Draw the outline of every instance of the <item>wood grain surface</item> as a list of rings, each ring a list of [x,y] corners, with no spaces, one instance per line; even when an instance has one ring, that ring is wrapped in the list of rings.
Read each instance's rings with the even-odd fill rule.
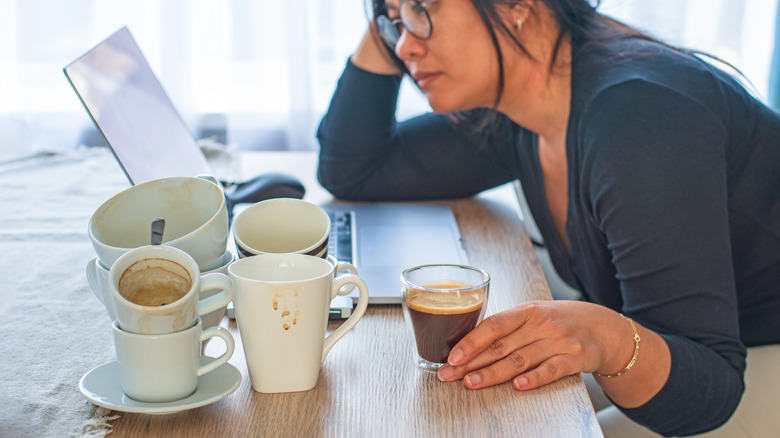
[[[434,436],[457,437],[597,437],[602,435],[581,377],[571,376],[535,390],[519,393],[508,383],[481,390],[467,390],[461,382],[441,383],[434,374],[420,371],[414,363],[414,342],[399,305],[372,305],[355,328],[335,345],[322,367],[317,387],[309,391],[283,394],[261,394],[252,389],[236,322],[225,317],[222,325],[230,329],[236,340],[236,351],[230,362],[242,372],[243,380],[237,391],[220,401],[204,407],[167,415],[119,413],[120,418],[114,421],[112,437],[241,437],[245,436],[326,437],[422,437]],[[520,220],[511,186],[504,186],[471,199],[444,201],[453,207],[460,228],[464,246],[471,264],[487,270],[491,275],[488,315],[528,300],[549,300],[551,296],[537,259]],[[244,155],[243,172],[246,177],[270,170],[293,173],[303,181],[308,191],[305,199],[315,202],[327,202],[332,198],[315,182],[316,154],[255,152]],[[207,354],[218,355],[223,347],[219,340],[208,345]],[[328,330],[333,330],[341,322],[330,322]]]

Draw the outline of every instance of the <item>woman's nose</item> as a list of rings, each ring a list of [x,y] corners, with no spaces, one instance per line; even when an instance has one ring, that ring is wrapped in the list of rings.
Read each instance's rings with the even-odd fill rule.
[[[413,35],[405,29],[403,29],[397,42],[395,48],[395,52],[399,59],[406,61],[418,58],[426,52],[427,48],[425,42],[424,42]]]

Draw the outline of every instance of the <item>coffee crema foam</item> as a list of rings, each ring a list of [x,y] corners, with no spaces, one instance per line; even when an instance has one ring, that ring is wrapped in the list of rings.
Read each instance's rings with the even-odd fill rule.
[[[121,295],[129,301],[138,305],[150,307],[163,306],[177,301],[186,295],[192,287],[192,283],[189,274],[185,268],[173,261],[164,259],[145,259],[135,263],[125,270],[120,279],[118,287]]]
[[[471,312],[481,308],[484,300],[484,288],[464,291],[434,291],[412,288],[407,292],[406,299],[406,304],[412,309],[422,312],[432,314],[458,314]],[[468,283],[455,281],[448,281],[446,282],[440,282],[424,284],[424,287],[440,289],[459,289],[470,286]]]

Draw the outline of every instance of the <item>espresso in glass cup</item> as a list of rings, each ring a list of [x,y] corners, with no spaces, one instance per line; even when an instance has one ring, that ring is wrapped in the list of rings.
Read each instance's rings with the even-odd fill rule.
[[[468,266],[447,264],[437,264],[418,266],[405,270],[401,275],[404,314],[412,329],[416,343],[417,354],[416,363],[422,370],[435,371],[445,363],[452,348],[483,319],[487,303],[490,278],[488,273],[480,269]]]

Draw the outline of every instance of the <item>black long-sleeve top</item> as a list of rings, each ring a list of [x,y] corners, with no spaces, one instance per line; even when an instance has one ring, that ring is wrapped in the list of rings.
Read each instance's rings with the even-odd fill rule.
[[[671,372],[663,389],[642,407],[622,410],[635,421],[665,435],[686,435],[713,429],[727,420],[736,408],[744,389],[745,347],[780,343],[780,116],[752,97],[730,76],[693,57],[652,43],[629,40],[598,48],[573,47],[571,109],[566,139],[569,184],[566,234],[571,248],[568,253],[554,227],[546,199],[534,134],[508,120],[476,136],[456,126],[447,115],[428,114],[399,123],[394,116],[401,77],[371,74],[348,63],[317,134],[321,147],[318,175],[321,184],[339,198],[374,201],[466,197],[518,178],[556,269],[566,282],[581,291],[588,300],[626,314],[663,337],[671,350]]]

